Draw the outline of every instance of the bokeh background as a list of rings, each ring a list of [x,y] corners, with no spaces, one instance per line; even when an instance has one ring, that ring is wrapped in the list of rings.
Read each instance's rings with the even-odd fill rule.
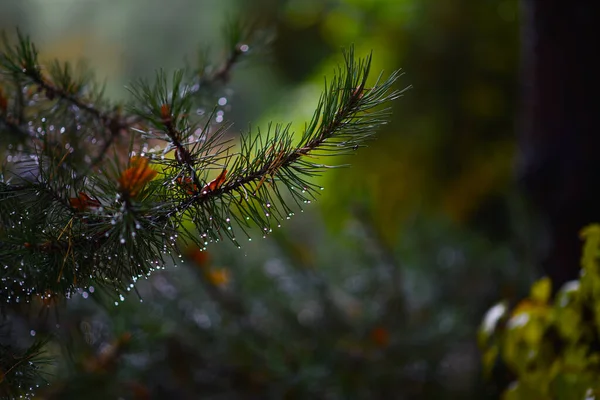
[[[16,26],[31,36],[45,58],[69,61],[87,60],[113,100],[128,100],[127,83],[141,77],[151,78],[157,68],[172,69],[194,64],[201,49],[209,48],[216,57],[223,54],[223,25],[234,16],[255,23],[272,34],[272,41],[236,68],[225,94],[229,103],[225,118],[233,123],[233,134],[271,122],[292,122],[299,131],[312,114],[326,75],[330,77],[344,47],[354,44],[359,54],[374,53],[373,72],[403,70],[397,89],[410,88],[393,106],[393,117],[366,149],[336,162],[352,164],[317,178],[324,189],[318,202],[308,205],[273,235],[262,240],[260,233],[239,250],[229,242],[210,245],[208,258],[192,252],[183,266],[171,267],[138,284],[133,293],[115,306],[89,291],[77,296],[60,312],[61,335],[69,338],[71,359],[78,363],[117,345],[124,334],[132,338],[117,364],[103,380],[89,381],[65,362],[56,365],[54,382],[73,396],[87,389],[90,396],[116,393],[128,384],[131,398],[454,398],[477,399],[497,397],[498,385],[482,376],[476,342],[476,329],[486,309],[500,298],[517,298],[535,275],[536,256],[527,240],[530,228],[514,185],[515,128],[518,103],[519,15],[518,0],[262,0],[258,1],[208,0],[133,0],[126,2],[59,0],[3,0],[0,4],[0,27],[11,34]],[[55,355],[66,351],[55,345]]]

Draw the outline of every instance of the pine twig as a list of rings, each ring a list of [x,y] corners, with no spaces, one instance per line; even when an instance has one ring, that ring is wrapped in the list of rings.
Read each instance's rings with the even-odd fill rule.
[[[243,135],[237,148],[224,139],[227,125],[216,126],[215,112],[205,117],[194,112],[196,96],[192,82],[186,82],[184,71],[177,71],[170,83],[161,71],[153,85],[140,80],[130,88],[135,100],[126,119],[118,112],[101,111],[100,100],[88,102],[81,93],[85,79],[74,80],[68,67],[53,66],[53,81],[43,76],[37,62],[37,51],[29,39],[20,36],[19,44],[0,55],[0,70],[27,83],[36,85],[51,99],[70,105],[66,114],[47,114],[43,127],[37,128],[31,168],[37,169],[35,179],[24,184],[2,183],[0,215],[12,227],[6,241],[0,241],[0,256],[16,265],[3,272],[9,275],[7,299],[15,299],[20,281],[35,289],[18,294],[25,298],[48,291],[65,295],[92,283],[121,290],[130,282],[164,267],[165,257],[176,253],[178,240],[189,241],[202,248],[210,242],[228,238],[239,246],[235,235],[238,230],[246,234],[252,224],[259,226],[264,236],[273,230],[270,225],[293,214],[285,189],[298,206],[315,198],[319,189],[309,180],[332,166],[315,162],[319,157],[352,153],[365,142],[388,117],[387,103],[401,95],[391,87],[400,74],[393,72],[387,80],[378,79],[373,86],[367,87],[371,58],[356,59],[352,49],[345,54],[345,62],[325,88],[312,119],[297,138],[288,126],[270,126],[266,134]],[[101,148],[98,158],[80,165],[65,148],[81,146],[86,136],[73,134],[63,147],[60,134],[45,130],[47,125],[66,126],[69,118],[77,118],[77,124],[102,127],[109,132],[108,139],[95,144]],[[123,170],[120,159],[106,160],[105,155],[120,131],[130,127],[132,144],[150,141],[164,144],[151,150],[145,147]],[[223,67],[228,72],[240,55],[233,54]],[[102,165],[102,170],[83,179],[95,165]],[[219,176],[210,180],[210,170],[220,170]],[[26,270],[17,269],[21,259]]]

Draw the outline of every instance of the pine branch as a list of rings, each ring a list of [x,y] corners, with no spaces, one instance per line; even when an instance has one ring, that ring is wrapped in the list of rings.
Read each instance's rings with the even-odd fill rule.
[[[353,153],[388,119],[389,110],[383,106],[401,95],[391,87],[400,74],[394,73],[384,81],[379,78],[372,87],[367,87],[371,57],[356,60],[352,48],[345,56],[345,63],[326,86],[312,119],[297,138],[288,126],[269,126],[265,134],[243,135],[237,147],[226,137],[228,125],[220,123],[218,106],[208,117],[195,112],[197,93],[193,78],[188,82],[184,71],[176,72],[171,81],[161,70],[153,84],[138,80],[130,89],[135,99],[127,118],[103,105],[102,92],[90,89],[89,73],[74,79],[70,67],[56,63],[50,69],[52,79],[46,78],[38,64],[36,47],[19,34],[19,44],[0,55],[0,72],[13,79],[12,85],[36,85],[46,98],[34,95],[32,101],[38,108],[50,101],[51,112],[44,114],[30,141],[31,151],[24,149],[14,156],[18,180],[4,177],[0,182],[0,216],[6,227],[0,234],[0,258],[6,266],[2,271],[7,290],[2,299],[7,302],[28,300],[35,295],[67,295],[90,284],[124,291],[130,282],[149,275],[153,270],[164,267],[167,256],[175,258],[179,243],[190,242],[201,248],[227,237],[239,246],[235,235],[238,229],[249,236],[248,228],[257,224],[265,235],[272,231],[272,225],[294,214],[286,190],[298,207],[315,199],[320,189],[310,179],[332,166],[316,162],[320,157]],[[132,158],[125,164],[117,155],[112,159],[105,158],[117,135],[126,128],[130,133]],[[95,159],[86,161],[81,155],[93,147],[101,147]],[[99,126],[109,134],[104,140],[88,139]],[[224,65],[227,75],[238,57],[234,53]],[[97,165],[102,168],[97,173],[87,174]],[[37,113],[33,110],[22,114],[29,118]]]
[[[23,141],[32,134],[26,129],[19,124],[24,119],[22,113],[24,106],[23,94],[18,90],[15,94],[15,105],[16,111],[15,115],[11,115],[9,108],[9,97],[7,93],[5,93],[5,82],[0,78],[0,128],[4,127],[10,134],[14,136],[16,140]]]
[[[56,61],[53,65],[52,69],[59,78],[62,85],[60,86],[53,84],[43,73],[38,60],[38,52],[36,46],[31,42],[29,38],[18,32],[18,43],[15,47],[10,45],[5,35],[3,35],[3,43],[6,51],[0,59],[0,65],[15,76],[21,76],[28,81],[39,86],[51,100],[57,97],[69,103],[90,114],[96,118],[106,123],[111,120],[108,114],[94,107],[94,105],[85,101],[75,94],[83,88],[85,81],[77,83],[71,79],[71,73],[69,64],[65,64],[63,68]]]
[[[0,344],[0,397],[5,398],[16,398],[19,396],[31,396],[33,388],[46,381],[46,377],[42,368],[46,365],[51,363],[51,359],[46,354],[45,347],[49,339],[39,339],[25,349],[18,349],[12,346]],[[6,326],[0,325],[0,329]]]
[[[100,107],[103,103],[103,88],[97,89],[91,73],[81,65],[79,76],[75,77],[71,65],[67,63],[61,64],[55,60],[46,71],[40,64],[38,58],[38,50],[29,38],[17,31],[17,44],[12,46],[3,34],[4,53],[0,55],[0,68],[4,69],[3,73],[15,81],[17,100],[16,114],[18,117],[15,122],[14,118],[3,121],[10,131],[15,132],[17,125],[23,121],[24,101],[22,88],[32,85],[37,87],[37,92],[44,94],[47,100],[60,102],[72,107],[75,114],[80,110],[96,121],[101,128],[100,132],[107,134],[103,139],[104,143],[86,171],[81,171],[81,175],[85,176],[95,167],[100,164],[119,134],[126,132],[136,121],[129,117],[120,115],[119,107],[113,107],[115,111],[108,111],[108,107]]]
[[[255,27],[234,19],[226,25],[224,35],[227,41],[228,48],[227,55],[219,65],[211,65],[206,61],[208,57],[202,53],[200,57],[200,68],[195,72],[199,79],[199,83],[197,89],[208,87],[213,87],[219,84],[228,84],[231,78],[232,71],[236,65],[253,53],[255,49],[265,48],[270,40],[269,34],[262,33]]]
[[[200,206],[207,205],[213,217],[217,214],[211,201],[215,199],[224,198],[231,203],[246,201],[247,208],[237,207],[241,214],[259,225],[269,224],[263,215],[270,216],[267,210],[262,213],[251,205],[248,199],[257,199],[269,209],[273,210],[283,217],[285,213],[279,213],[272,196],[280,203],[288,215],[291,211],[275,185],[278,180],[291,192],[293,197],[306,203],[309,196],[314,198],[315,186],[302,177],[316,175],[329,166],[308,161],[315,156],[322,156],[332,152],[336,155],[355,149],[373,133],[377,125],[384,123],[387,110],[372,110],[377,106],[397,98],[401,92],[388,92],[398,75],[394,74],[384,83],[369,89],[365,87],[370,65],[370,57],[356,63],[352,49],[345,57],[345,70],[339,70],[338,75],[327,88],[317,107],[316,113],[304,132],[299,145],[293,145],[293,136],[288,127],[277,126],[273,135],[268,132],[265,140],[259,136],[253,141],[243,137],[241,150],[232,166],[229,179],[220,187],[213,190],[200,192],[183,204],[183,208],[193,205]],[[262,185],[266,182],[270,183],[271,193]],[[238,222],[245,223],[238,218]]]

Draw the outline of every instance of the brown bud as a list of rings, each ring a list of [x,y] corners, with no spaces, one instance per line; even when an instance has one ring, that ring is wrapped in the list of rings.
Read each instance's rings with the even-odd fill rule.
[[[160,113],[161,117],[162,118],[164,123],[170,123],[171,121],[171,110],[169,105],[167,104],[162,104],[160,109]]]

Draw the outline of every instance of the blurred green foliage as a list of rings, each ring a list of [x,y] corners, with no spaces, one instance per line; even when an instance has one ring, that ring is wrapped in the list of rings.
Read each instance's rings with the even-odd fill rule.
[[[482,309],[472,298],[486,298],[493,288],[486,280],[489,274],[506,281],[505,267],[513,261],[509,250],[472,235],[458,232],[454,227],[418,221],[402,236],[407,239],[393,249],[385,249],[365,221],[355,221],[355,228],[344,237],[345,245],[331,239],[320,222],[307,215],[289,222],[295,233],[304,235],[298,241],[285,232],[274,233],[273,240],[260,243],[260,252],[252,251],[252,244],[235,251],[200,252],[190,248],[184,263],[136,284],[135,294],[114,303],[112,296],[91,288],[71,298],[62,309],[56,336],[58,343],[68,343],[72,358],[59,362],[52,385],[40,393],[45,398],[70,398],[85,394],[89,398],[105,398],[118,395],[133,399],[132,387],[149,394],[147,398],[192,398],[200,393],[205,398],[313,398],[347,399],[352,398],[494,398],[494,394],[479,378],[478,353],[473,339],[474,327]],[[63,355],[64,349],[54,348],[55,356]]]
[[[503,398],[508,400],[577,399],[593,399],[600,394],[600,351],[598,339],[600,318],[600,235],[600,225],[594,224],[584,229],[580,234],[585,241],[581,263],[582,269],[580,280],[568,282],[551,298],[551,281],[546,277],[534,283],[529,296],[510,310],[506,302],[497,304],[489,310],[480,329],[479,341],[483,351],[484,367],[488,374],[492,373],[500,360],[508,366],[515,379],[505,392]]]

